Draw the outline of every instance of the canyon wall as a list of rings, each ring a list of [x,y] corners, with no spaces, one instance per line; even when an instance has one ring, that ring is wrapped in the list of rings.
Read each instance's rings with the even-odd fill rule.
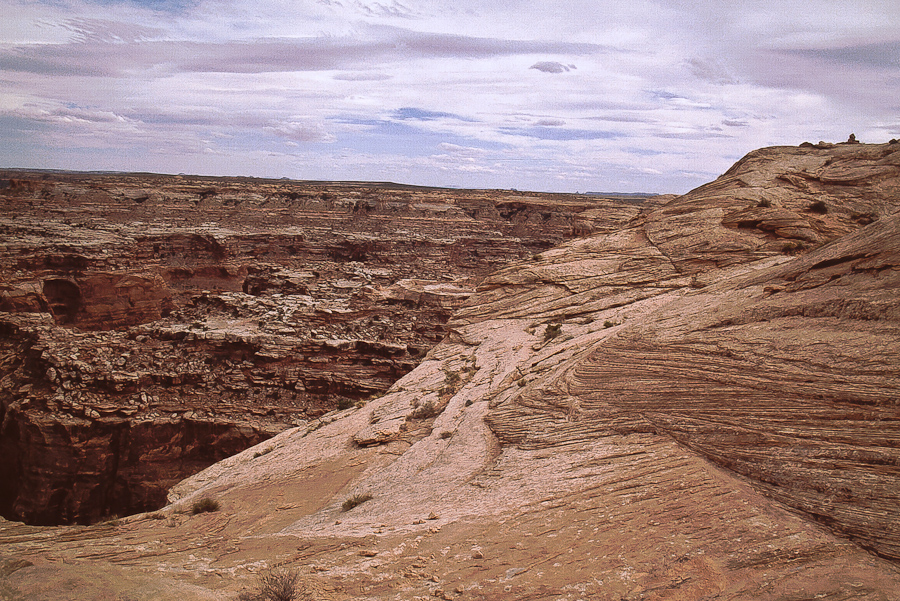
[[[632,215],[616,227],[527,252],[489,273],[473,288],[437,278],[366,284],[415,319],[415,304],[442,298],[459,304],[443,327],[447,334],[381,395],[302,422],[175,484],[161,510],[89,526],[41,528],[0,521],[0,595],[61,601],[77,598],[247,599],[266,569],[293,569],[309,594],[326,599],[557,599],[709,599],[885,601],[900,592],[898,506],[900,499],[900,298],[900,144],[822,144],[754,150],[715,182]],[[224,331],[220,324],[242,319],[243,301],[275,299],[275,289],[312,285],[300,265],[248,270],[236,290],[192,294],[193,303],[179,303],[177,285],[167,280],[176,307],[167,318],[113,332],[160,349],[175,342],[219,348],[228,379],[281,383],[278,366],[293,339],[264,325]],[[47,313],[34,312],[14,339],[27,351],[4,354],[5,386],[20,405],[38,383],[15,358],[37,356],[42,328],[59,328]],[[320,352],[339,358],[366,345],[328,329]],[[142,364],[118,348],[103,360],[141,378]],[[208,381],[186,352],[169,374]],[[194,502],[215,500],[218,511],[193,514]],[[114,334],[65,328],[73,338]],[[358,258],[369,251],[356,245],[343,251]],[[115,377],[110,385],[127,386],[131,378]],[[163,403],[166,388],[150,386]],[[284,322],[277,311],[263,324]]]
[[[573,195],[530,194],[505,191],[460,191],[377,184],[347,184],[136,174],[82,174],[43,172],[0,172],[2,201],[0,257],[0,435],[0,474],[7,485],[0,496],[0,515],[32,523],[89,522],[159,507],[170,485],[212,463],[295,425],[316,428],[328,413],[379,395],[415,366],[445,334],[445,323],[485,274],[509,262],[533,255],[573,236],[620,227],[639,213],[640,202]]]

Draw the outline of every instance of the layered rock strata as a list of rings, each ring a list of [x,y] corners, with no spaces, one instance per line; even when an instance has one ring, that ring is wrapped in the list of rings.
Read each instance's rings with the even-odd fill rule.
[[[342,184],[177,176],[3,172],[0,259],[0,326],[3,330],[0,405],[2,444],[0,514],[42,525],[62,521],[92,522],[111,514],[127,514],[160,506],[170,485],[214,462],[299,423],[314,428],[325,413],[378,395],[409,370],[445,335],[444,323],[471,293],[475,283],[493,268],[538,252],[580,232],[618,227],[639,213],[640,204],[582,196],[527,194],[498,191],[458,191],[371,184]]]
[[[295,427],[173,486],[164,510],[90,528],[37,529],[6,522],[0,531],[5,590],[49,599],[142,596],[187,599],[239,598],[252,592],[255,576],[270,567],[297,569],[307,590],[324,599],[814,599],[880,600],[897,598],[900,579],[896,510],[900,479],[897,408],[900,235],[898,145],[846,144],[767,149],[751,153],[718,181],[652,210],[614,232],[574,240],[489,275],[448,323],[449,334],[377,400],[328,416],[319,428]],[[757,209],[781,209],[778,219],[798,229],[772,228],[765,219],[742,225],[730,215]],[[206,497],[221,503],[217,512],[190,516],[191,504]],[[816,196],[798,198],[793,176],[818,187]]]

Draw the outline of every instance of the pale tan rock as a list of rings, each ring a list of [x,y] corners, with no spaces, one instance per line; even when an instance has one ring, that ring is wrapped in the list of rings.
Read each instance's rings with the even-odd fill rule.
[[[73,568],[104,577],[79,582],[80,591],[135,593],[134,569],[154,570],[156,580],[189,599],[187,584],[232,597],[262,564],[315,565],[314,582],[335,598],[412,599],[456,591],[486,599],[531,598],[785,599],[790,598],[892,599],[899,589],[896,512],[900,482],[896,409],[900,323],[900,220],[893,146],[852,144],[754,151],[716,182],[652,209],[622,229],[563,244],[500,270],[488,278],[449,322],[450,333],[415,368],[362,408],[328,414],[314,427],[289,429],[268,442],[274,450],[258,456],[253,448],[229,458],[172,487],[168,512],[189,508],[193,500],[214,495],[225,509],[168,527],[140,518],[86,534],[54,529],[52,538],[21,525],[0,529],[3,552],[38,559],[44,571],[22,567],[8,581],[18,590],[53,598],[53,584],[70,581]],[[779,246],[794,229],[813,232],[826,245],[786,252]],[[415,411],[425,398],[440,398],[439,413],[423,419]],[[395,427],[398,435],[366,447],[373,431]],[[343,513],[343,501],[362,492],[373,499]],[[806,210],[819,195],[826,196],[827,214]],[[496,209],[525,224],[509,203]],[[853,215],[879,213],[869,226]],[[377,568],[359,550],[377,553]],[[836,164],[834,177],[819,176]],[[415,518],[434,513],[435,522]]]

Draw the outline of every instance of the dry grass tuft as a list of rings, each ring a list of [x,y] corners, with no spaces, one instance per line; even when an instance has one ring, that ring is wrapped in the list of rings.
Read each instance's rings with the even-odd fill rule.
[[[342,506],[342,511],[346,512],[369,500],[370,500],[374,497],[368,493],[363,493],[354,495],[345,500]]]

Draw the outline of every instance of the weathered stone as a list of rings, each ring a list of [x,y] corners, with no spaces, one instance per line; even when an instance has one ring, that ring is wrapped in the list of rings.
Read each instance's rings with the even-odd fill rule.
[[[322,597],[388,599],[441,597],[561,599],[893,599],[900,587],[896,510],[900,488],[900,432],[896,412],[900,366],[900,213],[892,145],[821,144],[754,151],[717,181],[647,211],[627,224],[527,256],[492,273],[449,321],[446,337],[383,395],[355,409],[331,412],[211,466],[171,488],[165,521],[137,515],[118,526],[37,531],[13,523],[0,529],[4,552],[41,565],[15,567],[4,586],[38,599],[146,597],[145,570],[174,598],[234,597],[262,563],[300,567]],[[254,353],[283,344],[275,330],[257,325],[257,345],[244,351],[200,338],[193,341],[224,366],[218,373],[241,375],[249,399],[266,381],[304,380],[311,388],[335,386],[343,376],[334,367],[350,347],[324,341],[375,341],[333,327],[354,304],[350,298],[312,311],[317,335],[291,345],[323,359],[312,378],[311,361],[281,371],[282,350],[257,360]],[[50,356],[72,357],[47,339],[51,330],[17,321],[1,325],[43,362],[36,373],[45,374]],[[378,247],[355,240],[332,246],[340,260],[378,255]],[[533,220],[518,203],[494,205],[498,218],[522,227]],[[811,230],[821,241],[783,251],[783,230]],[[31,383],[30,398],[43,402],[42,384],[12,370],[8,392]],[[187,516],[193,502],[212,495],[222,504],[215,514]],[[836,163],[854,184],[828,183],[816,174]],[[361,197],[357,218],[390,204]],[[812,193],[827,197],[827,213],[808,212]],[[355,494],[370,499],[348,512],[341,508]],[[396,299],[409,315],[422,300]],[[168,410],[172,400],[151,398],[155,411]],[[792,173],[809,185],[805,190],[778,174]],[[437,205],[423,214],[457,215]],[[133,352],[123,371],[138,373]],[[232,330],[248,316],[229,315]],[[859,213],[879,215],[863,227]],[[466,216],[491,213],[480,204]],[[378,360],[392,360],[393,345]],[[418,411],[433,400],[426,419]]]
[[[42,427],[52,428],[59,403],[73,404],[76,392],[92,399],[74,414],[95,421],[116,416],[134,421],[193,411],[197,417],[212,409],[236,431],[249,426],[257,435],[234,438],[252,444],[261,436],[384,392],[446,334],[444,323],[472,292],[475,282],[492,269],[570,238],[575,220],[594,229],[610,228],[639,214],[639,205],[572,195],[525,195],[509,192],[418,189],[278,181],[126,175],[24,174],[2,191],[4,243],[0,248],[0,320],[9,331],[0,359],[9,358],[10,380],[33,388],[0,397],[0,406],[20,403],[33,394],[28,410]],[[41,487],[78,488],[71,498],[116,506],[65,510],[82,521],[106,512],[126,513],[147,508],[147,498],[161,498],[170,482],[199,469],[197,461],[182,461],[173,447],[169,471],[153,495],[143,494],[132,504],[87,489],[109,490],[122,475],[95,465],[86,470],[99,475],[73,484],[67,475],[54,485],[50,473],[41,478]],[[50,508],[25,505],[47,503],[48,494],[21,496],[0,506],[0,512],[21,519],[48,521]],[[24,492],[34,456],[21,448],[5,457]],[[49,434],[53,455],[82,456],[83,439],[65,443]],[[107,456],[89,452],[83,460],[119,461],[119,451],[111,441]],[[513,198],[524,221],[513,223],[503,208]],[[382,433],[372,439],[384,442],[395,435]],[[70,396],[51,402],[58,389]]]

